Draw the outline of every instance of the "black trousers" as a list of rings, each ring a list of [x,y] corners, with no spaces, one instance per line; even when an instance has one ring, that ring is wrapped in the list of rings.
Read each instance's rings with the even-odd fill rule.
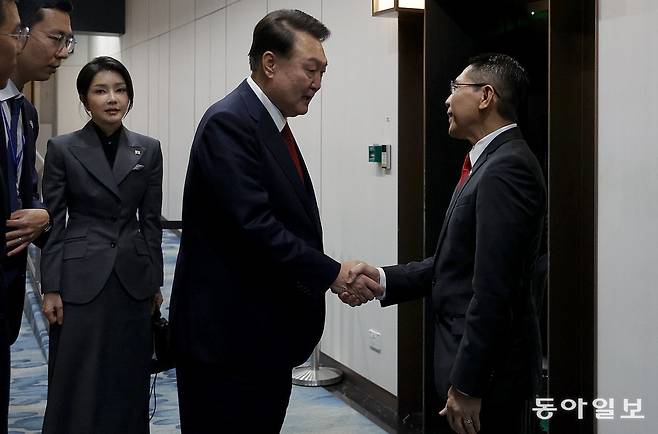
[[[5,434],[8,430],[8,424],[7,426],[9,400],[10,378],[10,349],[8,327],[6,318],[0,315],[0,434]]]
[[[275,434],[280,432],[283,423],[291,392],[291,369],[284,367],[279,368],[268,366],[267,362],[261,364],[260,369],[247,369],[243,366],[220,363],[212,364],[186,359],[177,361],[177,380],[182,434],[197,434],[218,433],[235,434],[244,433]]]
[[[8,333],[8,341],[11,346],[15,343],[19,335],[22,321],[24,300],[25,298],[27,251],[26,249],[15,256],[5,258],[5,262],[3,265],[5,276],[5,281],[7,288],[7,306],[6,310]]]

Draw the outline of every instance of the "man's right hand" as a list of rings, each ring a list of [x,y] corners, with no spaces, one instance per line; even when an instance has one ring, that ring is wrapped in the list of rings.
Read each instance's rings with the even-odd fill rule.
[[[57,324],[62,325],[63,323],[63,305],[60,294],[56,292],[52,293],[46,293],[43,297],[43,301],[42,310],[51,325],[57,322]]]
[[[338,276],[335,281],[331,286],[331,290],[344,302],[352,306],[356,306],[367,302],[375,298],[374,289],[380,285],[374,281],[367,282],[363,280],[357,285],[349,279],[351,270],[361,263],[360,261],[351,260],[341,264],[341,268]]]
[[[379,271],[374,267],[360,261],[349,261],[342,264],[339,279],[344,279],[344,283],[338,285],[332,286],[332,291],[337,294],[341,301],[353,307],[360,305],[374,299],[376,296],[380,296],[384,293],[384,289],[379,283]]]

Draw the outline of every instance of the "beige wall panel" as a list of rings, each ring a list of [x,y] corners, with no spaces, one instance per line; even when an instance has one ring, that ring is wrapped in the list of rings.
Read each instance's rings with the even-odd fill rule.
[[[248,54],[251,44],[253,30],[256,24],[262,17],[266,15],[267,7],[267,2],[264,0],[242,0],[227,7],[227,83],[226,87],[227,93],[231,91],[241,83],[249,74]]]
[[[196,0],[196,17],[197,19],[213,13],[225,7],[226,7],[226,0]]]
[[[129,71],[132,77],[135,94],[133,107],[128,115],[131,120],[131,126],[132,130],[141,134],[148,134],[148,119],[149,97],[149,55],[147,43],[141,43],[132,49],[133,54],[131,67]]]
[[[148,36],[151,38],[164,34],[170,30],[170,0],[149,0],[149,11],[150,9],[148,24],[149,29]]]
[[[323,1],[322,18],[333,34],[325,44],[329,64],[322,91],[322,214],[325,231],[325,246],[328,253],[338,259],[358,258],[378,265],[395,263],[397,258],[397,62],[397,20],[371,17],[369,2],[354,2],[350,0]],[[397,311],[396,307],[381,309],[377,301],[359,309],[347,308],[334,296],[328,295],[328,316],[323,346],[326,353],[392,393],[397,393]],[[393,145],[393,169],[387,174],[368,160],[368,145],[376,143]],[[379,354],[369,348],[368,329],[380,331],[382,338],[382,350]]]
[[[226,92],[226,67],[227,63],[226,54],[226,10],[224,9],[210,15],[210,102],[211,104],[225,96]]]
[[[57,108],[56,125],[55,135],[59,135],[69,133],[79,129],[84,126],[89,119],[86,114],[82,105],[79,100],[75,84],[80,67],[76,66],[69,66],[65,65],[60,67],[56,75]]]
[[[322,0],[268,0],[268,12],[280,9],[298,9],[320,20],[321,20],[322,8]]]
[[[131,45],[137,45],[146,41],[149,36],[150,7],[149,9],[150,2],[155,2],[158,0],[132,0],[126,3],[126,9],[131,16],[130,22],[131,24],[131,28],[127,30],[132,33]]]
[[[196,21],[195,36],[196,41],[195,50],[195,79],[194,83],[195,97],[195,114],[194,127],[196,127],[203,114],[210,105],[210,50],[211,45],[210,40],[210,29],[211,17],[207,16]]]
[[[194,0],[170,0],[170,23],[172,30],[192,22],[195,18],[195,4]]]
[[[658,347],[653,343],[658,332],[658,319],[656,315],[658,271],[658,228],[656,221],[658,210],[658,154],[656,150],[656,129],[658,89],[653,84],[658,73],[658,61],[654,53],[658,52],[658,35],[654,27],[658,17],[658,3],[644,0],[600,0],[599,4],[598,83],[598,284],[597,349],[598,397],[615,399],[614,420],[601,420],[598,424],[598,434],[658,432],[658,403],[656,399]],[[624,398],[634,403],[642,398],[641,419],[627,419],[628,413],[624,407]],[[587,411],[594,412],[590,404]]]
[[[175,220],[181,220],[182,195],[187,164],[194,131],[194,87],[192,82],[194,75],[194,50],[189,49],[195,43],[194,22],[171,32],[170,47],[170,81],[169,124],[169,218]]]

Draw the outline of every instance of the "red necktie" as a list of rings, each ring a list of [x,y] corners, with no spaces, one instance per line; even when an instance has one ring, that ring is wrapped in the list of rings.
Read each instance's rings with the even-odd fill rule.
[[[304,178],[301,164],[294,137],[288,123],[287,122],[281,132],[283,138],[287,145],[289,153],[292,159],[294,165],[303,184],[304,184]]]
[[[457,188],[461,187],[466,181],[468,178],[470,174],[470,172],[472,168],[470,158],[470,153],[467,153],[465,157],[461,172],[461,176],[458,183]]]

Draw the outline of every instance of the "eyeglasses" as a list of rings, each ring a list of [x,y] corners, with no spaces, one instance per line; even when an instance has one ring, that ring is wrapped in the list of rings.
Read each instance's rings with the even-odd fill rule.
[[[0,35],[7,36],[14,38],[18,42],[19,46],[19,50],[23,49],[27,43],[28,39],[30,35],[30,31],[29,27],[20,27],[13,33],[0,33]]]
[[[53,45],[57,47],[57,52],[59,52],[65,48],[68,54],[73,54],[77,43],[77,41],[73,35],[69,35],[63,34],[55,35],[40,31],[44,34],[51,40]]]
[[[487,83],[459,83],[454,80],[450,80],[450,94],[454,94],[459,87],[473,86],[477,87],[490,86],[493,90],[495,95],[499,96],[499,95],[495,89],[491,84]]]

